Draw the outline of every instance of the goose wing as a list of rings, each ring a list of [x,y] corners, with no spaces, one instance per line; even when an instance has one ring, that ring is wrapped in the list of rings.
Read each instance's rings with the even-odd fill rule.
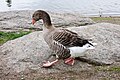
[[[81,37],[76,33],[71,31],[67,29],[60,29],[60,31],[56,31],[53,35],[53,40],[61,44],[66,47],[80,46],[80,47],[86,44],[87,42],[88,44],[88,40]]]
[[[56,53],[59,59],[65,59],[70,57],[71,56],[70,51],[70,50],[60,43],[58,41],[52,40],[50,44],[50,48],[52,49],[54,53]]]
[[[71,50],[67,47],[81,46],[86,45],[84,44],[88,43],[88,40],[82,38],[76,33],[66,29],[58,29],[60,30],[56,30],[52,36],[52,39],[49,40],[52,40],[48,43],[50,47],[54,52],[55,53],[56,53],[59,58],[65,59],[70,57],[71,56],[70,51]]]

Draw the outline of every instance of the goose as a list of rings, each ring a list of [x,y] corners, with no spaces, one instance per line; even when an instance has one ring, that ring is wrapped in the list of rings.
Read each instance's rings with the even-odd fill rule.
[[[94,45],[98,44],[97,43],[93,43],[93,42],[88,40],[88,39],[81,38],[78,34],[74,32],[64,28],[56,28],[53,24],[52,26],[51,20],[49,15],[46,11],[40,10],[38,10],[34,12],[32,16],[32,23],[33,25],[38,21],[42,19],[44,27],[43,25],[43,37],[45,41],[48,45],[49,47],[53,52],[53,54],[48,57],[53,56],[57,57],[56,58],[56,59],[50,62],[51,61],[48,61],[44,62],[42,66],[45,67],[49,67],[53,65],[57,62],[58,62],[58,60],[62,59],[65,61],[63,62],[70,65],[74,65],[75,61],[75,58],[80,56],[84,54],[82,53],[90,49],[95,49]]]

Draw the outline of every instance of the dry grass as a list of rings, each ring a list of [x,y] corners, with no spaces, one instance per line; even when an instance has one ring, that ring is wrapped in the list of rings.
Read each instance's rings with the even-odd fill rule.
[[[120,17],[90,17],[92,20],[98,23],[105,22],[109,23],[118,24],[120,25]]]

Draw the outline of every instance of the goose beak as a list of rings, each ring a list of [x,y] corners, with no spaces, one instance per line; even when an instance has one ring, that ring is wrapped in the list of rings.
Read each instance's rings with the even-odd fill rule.
[[[34,25],[36,21],[33,19],[32,20],[32,24]]]

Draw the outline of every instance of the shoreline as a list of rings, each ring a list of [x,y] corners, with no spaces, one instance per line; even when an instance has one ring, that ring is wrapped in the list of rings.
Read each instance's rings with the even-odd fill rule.
[[[100,17],[100,15],[102,15],[104,17],[112,17],[110,16],[115,17],[120,17],[120,13],[106,12],[108,13],[104,12],[101,12],[101,14],[99,12],[97,13],[88,13],[90,14],[86,13],[82,13],[74,11],[75,12],[67,11],[61,12],[57,12],[46,10],[45,11],[52,13],[65,14],[67,13],[72,14],[79,14],[86,17]],[[36,11],[34,10],[27,9],[27,10],[22,9],[24,10],[21,9],[19,10],[10,10],[0,11],[0,13],[3,12],[8,12],[21,11]],[[45,9],[40,9],[42,10],[43,10]],[[35,9],[38,10],[39,10],[39,9]]]

